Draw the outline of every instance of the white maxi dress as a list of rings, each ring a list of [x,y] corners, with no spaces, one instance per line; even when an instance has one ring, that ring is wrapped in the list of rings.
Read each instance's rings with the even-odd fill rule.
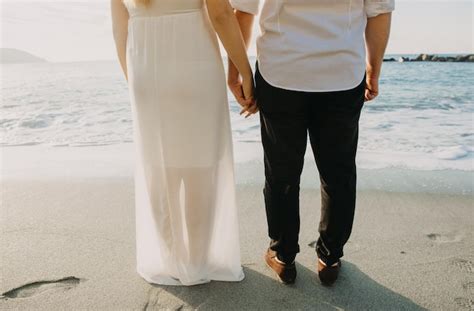
[[[232,139],[224,70],[216,35],[209,20],[203,0],[154,0],[146,7],[126,5],[130,15],[127,44],[127,63],[136,152],[135,183],[136,235],[137,272],[149,283],[169,285],[196,285],[214,280],[225,281],[241,281],[244,277],[240,259],[238,224],[235,195]]]

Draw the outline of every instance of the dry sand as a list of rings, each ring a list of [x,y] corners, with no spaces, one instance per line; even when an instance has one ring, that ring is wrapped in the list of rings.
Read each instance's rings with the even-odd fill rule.
[[[301,196],[302,225],[300,239],[301,252],[297,258],[298,279],[294,286],[280,285],[261,259],[268,244],[261,186],[238,186],[238,200],[240,219],[242,259],[246,277],[241,283],[212,282],[208,284],[191,287],[170,287],[150,285],[135,273],[135,239],[133,193],[133,180],[129,177],[105,179],[93,178],[60,179],[45,181],[3,180],[1,188],[1,262],[0,309],[41,310],[319,310],[474,310],[474,269],[473,206],[472,196],[414,193],[399,193],[376,191],[360,191],[353,234],[346,248],[340,279],[331,289],[320,285],[315,270],[316,256],[311,243],[316,240],[319,217],[320,198],[318,190],[303,189]]]

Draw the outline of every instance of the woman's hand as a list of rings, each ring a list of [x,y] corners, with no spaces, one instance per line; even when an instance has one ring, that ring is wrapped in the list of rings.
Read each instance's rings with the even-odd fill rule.
[[[242,89],[243,95],[245,99],[246,104],[243,108],[240,113],[241,115],[245,113],[246,113],[245,118],[246,118],[257,112],[258,110],[256,103],[255,96],[255,86],[253,77],[251,74],[243,77],[242,82]]]
[[[238,22],[233,9],[228,0],[206,0],[207,8],[211,22],[224,47],[227,52],[229,58],[236,68],[236,72],[240,73],[242,77],[242,90],[245,100],[239,99],[238,81],[231,79],[230,83],[233,87],[232,92],[237,95],[237,99],[243,108],[241,114],[247,112],[246,118],[256,112],[254,97],[254,84],[252,71],[248,60],[245,43],[240,28],[239,22]],[[248,99],[252,99],[252,104],[247,105]]]

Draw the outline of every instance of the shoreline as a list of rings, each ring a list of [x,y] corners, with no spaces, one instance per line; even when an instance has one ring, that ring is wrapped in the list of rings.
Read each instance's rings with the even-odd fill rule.
[[[0,177],[2,182],[12,180],[36,181],[63,180],[91,180],[104,178],[115,179],[133,179],[134,167],[134,152],[132,144],[116,145],[89,147],[58,147],[38,146],[4,147],[0,148]],[[379,190],[393,192],[447,193],[451,194],[472,195],[474,188],[473,171],[449,168],[429,169],[416,169],[416,163],[410,163],[410,157],[404,158],[390,157],[399,163],[408,163],[415,167],[387,166],[377,162],[378,157],[383,157],[383,154],[359,152],[357,157],[358,171],[358,190]],[[234,148],[235,178],[237,185],[259,185],[264,183],[263,157],[261,148],[258,143],[236,143]],[[318,171],[309,148],[305,157],[305,164],[301,178],[301,187],[307,189],[319,189]],[[458,166],[472,165],[473,161],[470,156],[458,160]],[[452,165],[453,161],[444,162]],[[436,166],[436,160],[431,165]]]

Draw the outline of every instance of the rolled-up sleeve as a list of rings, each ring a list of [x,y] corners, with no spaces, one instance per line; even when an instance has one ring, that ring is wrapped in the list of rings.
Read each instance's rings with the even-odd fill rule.
[[[395,0],[364,0],[365,2],[365,10],[368,18],[377,16],[377,15],[394,11],[395,7]]]
[[[255,15],[257,15],[259,11],[260,0],[230,0],[230,2],[233,8],[240,11]]]

